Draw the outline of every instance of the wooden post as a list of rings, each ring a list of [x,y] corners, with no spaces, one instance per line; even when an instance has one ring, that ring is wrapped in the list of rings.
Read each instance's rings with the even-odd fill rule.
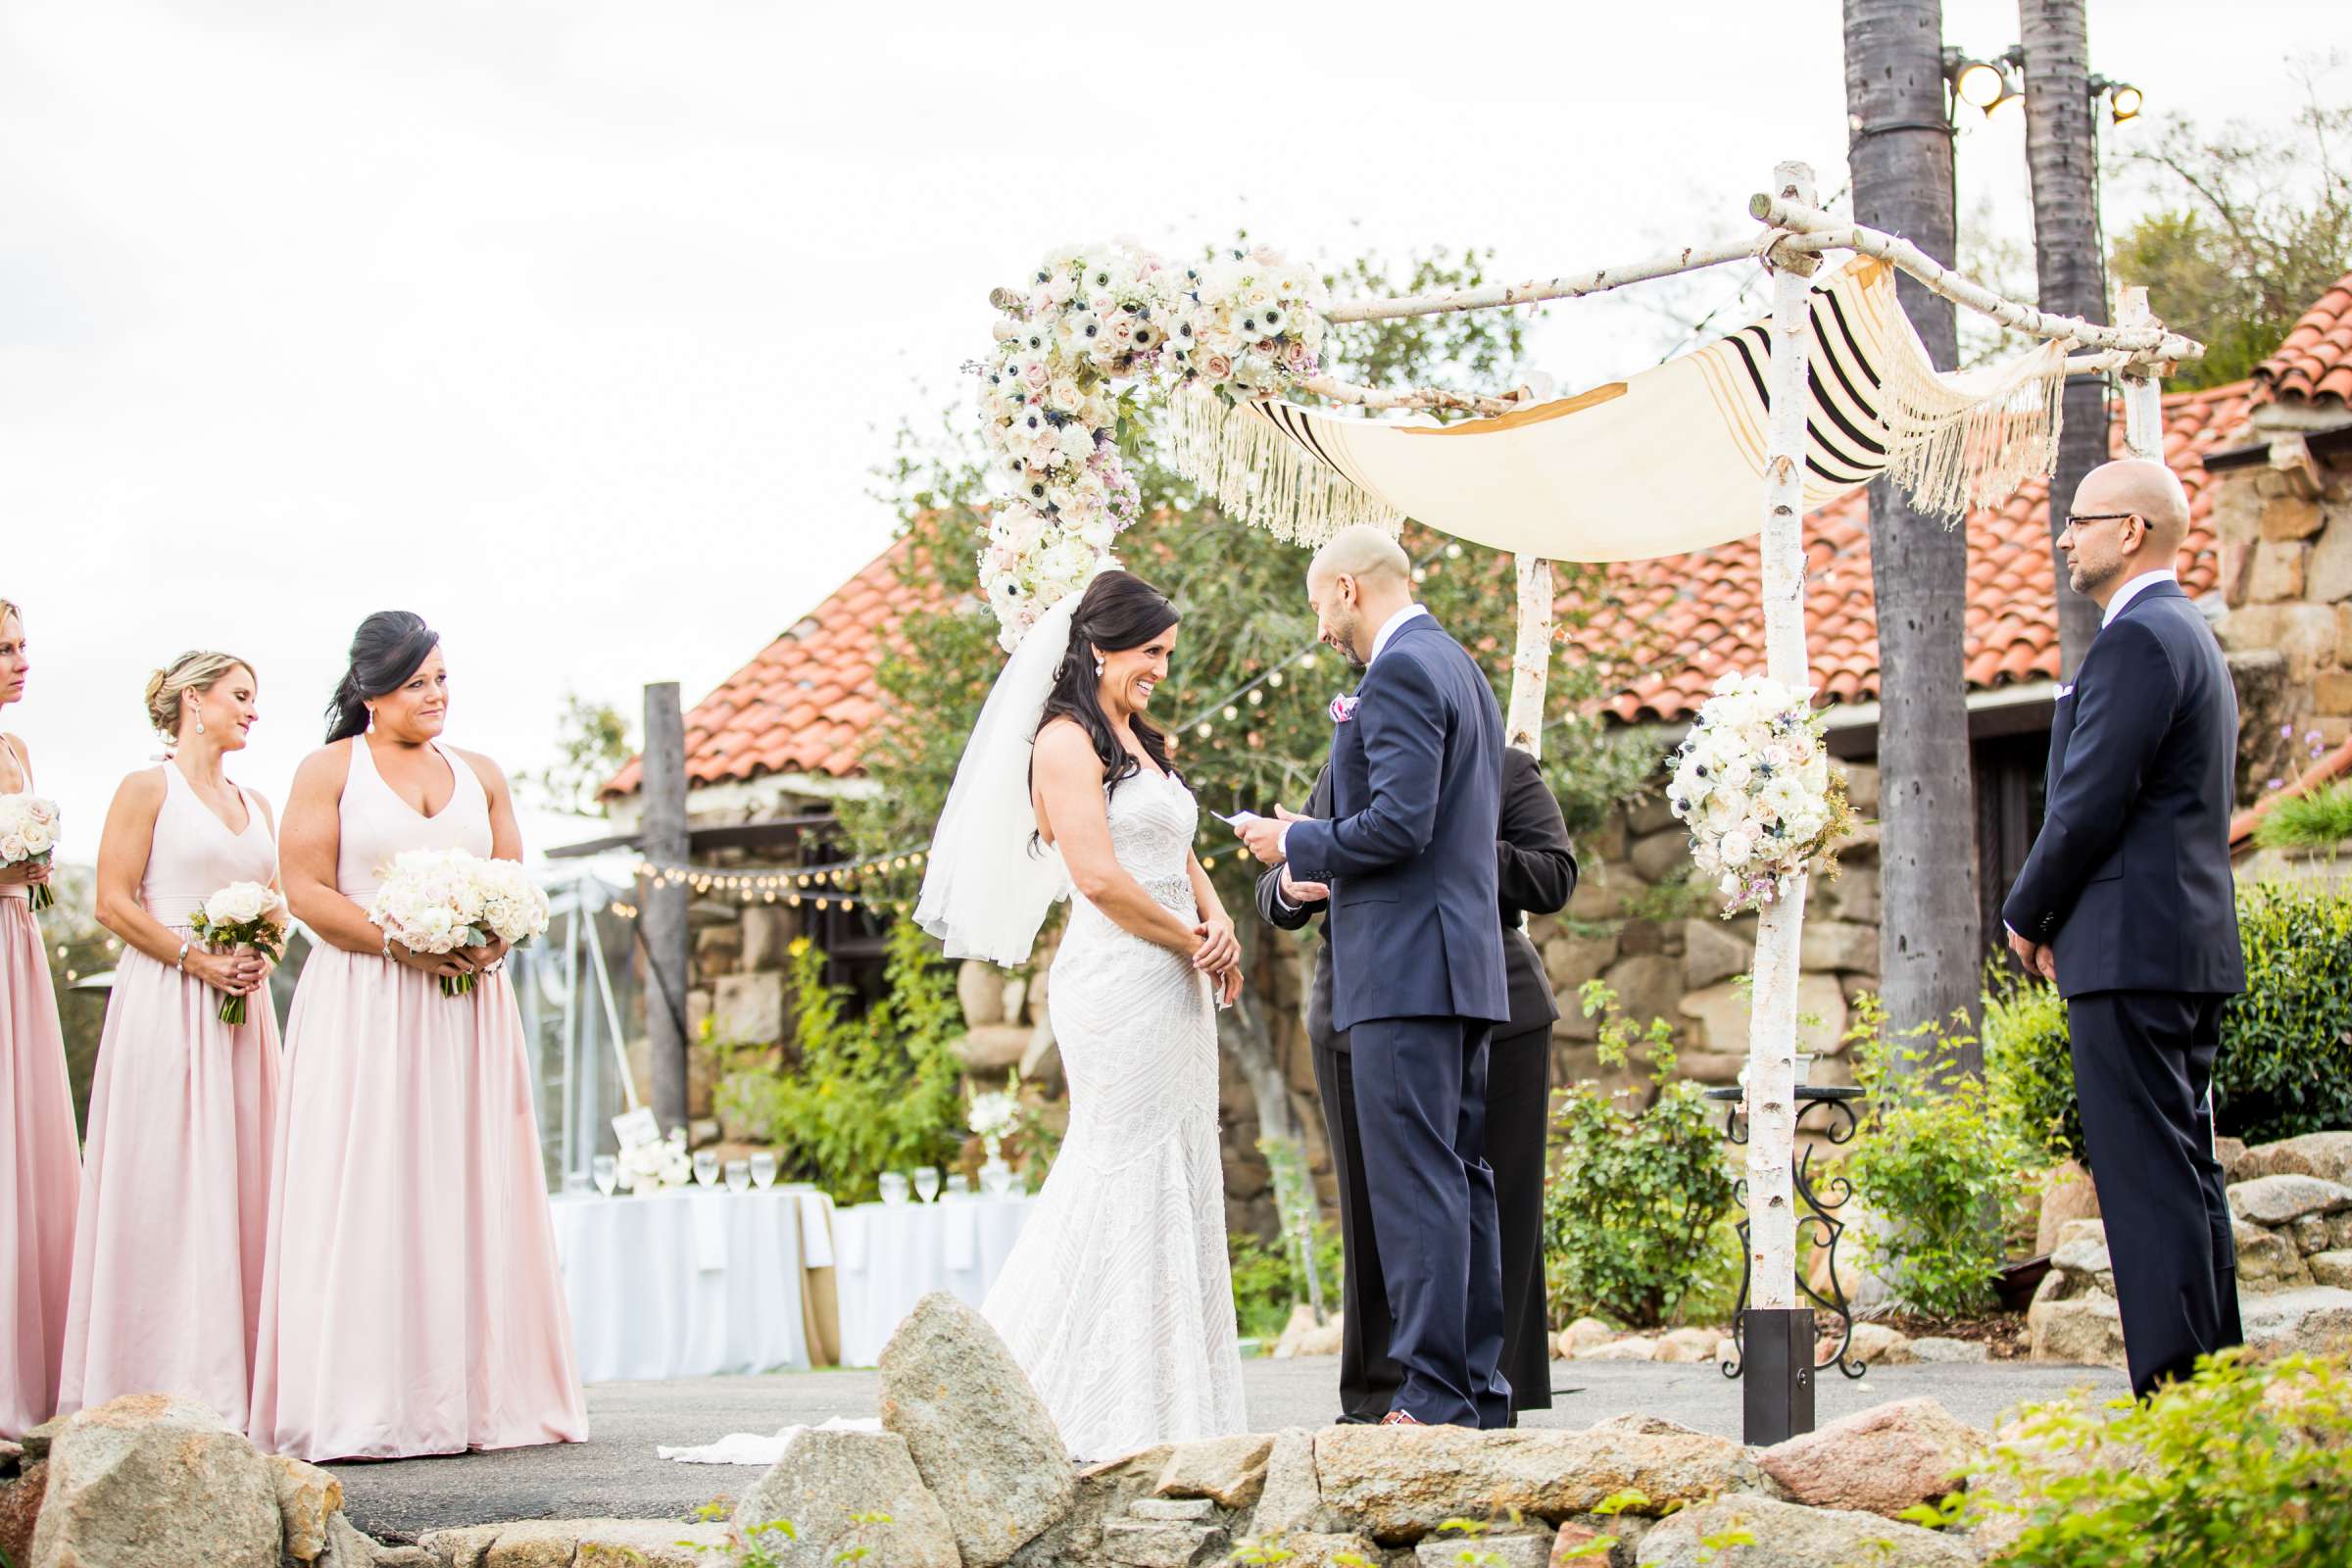
[[[689,972],[688,889],[683,881],[662,876],[661,868],[684,868],[688,859],[684,737],[679,689],[674,681],[645,686],[643,770],[644,805],[638,847],[654,870],[640,881],[640,930],[648,960],[646,999],[654,1111],[665,1129],[687,1121],[687,1059],[686,1000]]]
[[[2127,369],[2121,376],[2125,409],[2126,446],[2130,457],[2165,461],[2159,366],[2141,363]],[[2144,327],[2154,324],[2145,287],[2133,286],[2121,289],[2118,326]],[[2072,498],[2052,496],[2054,512],[2071,503]]]
[[[1810,1310],[1799,1306],[1795,1281],[1795,1216],[1791,1164],[1794,1136],[1796,994],[1806,879],[1799,875],[1787,895],[1764,907],[1758,924],[1745,1088],[1749,1289],[1743,1343],[1780,1348],[1793,1345],[1801,1326],[1802,1354],[1762,1356],[1749,1364],[1745,1397],[1749,1442],[1775,1442],[1811,1427]],[[1810,266],[1788,254],[1776,256],[1761,569],[1767,674],[1793,689],[1810,684],[1804,621],[1805,562],[1802,529],[1808,381]],[[1805,163],[1784,163],[1775,169],[1774,187],[1784,199],[1811,206],[1814,172]]]
[[[1517,628],[1509,705],[1506,716],[1506,743],[1540,760],[1546,684],[1554,615],[1553,577],[1550,561],[1522,555],[1516,558],[1518,585]]]

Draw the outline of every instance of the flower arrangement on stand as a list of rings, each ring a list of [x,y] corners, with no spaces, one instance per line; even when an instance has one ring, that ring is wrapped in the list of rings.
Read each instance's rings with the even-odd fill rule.
[[[0,864],[48,863],[56,843],[61,813],[54,801],[24,793],[0,796]],[[42,883],[29,886],[30,906],[35,912],[50,907],[55,901],[51,889]]]
[[[368,909],[370,918],[391,938],[416,953],[438,955],[485,945],[494,937],[515,947],[546,932],[550,917],[548,900],[518,861],[483,858],[455,849],[410,851],[397,856]],[[439,986],[444,996],[462,996],[474,990],[476,974],[442,977]]]
[[[1693,860],[1726,899],[1724,916],[1765,906],[1786,897],[1810,862],[1822,858],[1835,875],[1833,845],[1852,832],[1855,821],[1841,771],[1832,766],[1824,738],[1825,716],[1813,710],[1810,689],[1797,690],[1763,676],[1734,674],[1721,677],[1675,755],[1668,802],[1675,815],[1689,826]]]
[[[188,921],[192,934],[214,952],[231,952],[244,947],[262,954],[274,965],[281,956],[286,936],[284,901],[274,888],[247,880],[230,884],[213,894]],[[249,1014],[246,996],[223,996],[218,1010],[218,1019],[234,1027],[244,1025]]]
[[[972,1133],[982,1139],[988,1156],[981,1169],[982,1191],[989,1196],[1000,1196],[1010,1190],[1012,1175],[1009,1164],[1002,1157],[1001,1143],[1019,1128],[1023,1113],[1017,1096],[1018,1074],[1008,1073],[1005,1089],[975,1094],[971,1100],[966,1123]]]

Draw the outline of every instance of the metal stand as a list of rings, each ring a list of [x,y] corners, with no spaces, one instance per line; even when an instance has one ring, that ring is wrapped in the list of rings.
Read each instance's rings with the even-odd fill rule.
[[[1735,1317],[1736,1356],[1720,1365],[1725,1377],[1737,1379],[1752,1369],[1744,1400],[1746,1436],[1749,1443],[1774,1443],[1813,1428],[1816,1341],[1813,1306],[1767,1310],[1747,1308],[1752,1280],[1748,1256],[1748,1223],[1743,1217],[1738,1229],[1742,1243],[1743,1271]],[[1832,1176],[1817,1188],[1810,1175],[1811,1145],[1805,1145],[1791,1164],[1792,1185],[1801,1209],[1796,1222],[1801,1233],[1810,1226],[1813,1245],[1829,1251],[1830,1295],[1823,1296],[1801,1275],[1797,1286],[1816,1306],[1837,1316],[1839,1328],[1832,1362],[1850,1380],[1864,1376],[1867,1364],[1850,1354],[1854,1317],[1836,1275],[1836,1252],[1845,1225],[1835,1213],[1851,1198],[1851,1184],[1843,1176]],[[1797,1124],[1818,1107],[1829,1107],[1821,1131],[1832,1145],[1844,1145],[1858,1127],[1854,1104],[1864,1094],[1859,1088],[1798,1085],[1795,1091]],[[1726,1136],[1733,1144],[1745,1145],[1744,1091],[1737,1087],[1708,1090],[1705,1098],[1727,1103]],[[1746,1182],[1742,1178],[1734,1189],[1744,1206]]]

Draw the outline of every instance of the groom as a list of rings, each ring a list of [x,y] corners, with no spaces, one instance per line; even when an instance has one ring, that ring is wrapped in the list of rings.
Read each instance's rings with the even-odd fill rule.
[[[1510,1386],[1498,1367],[1505,1334],[1494,1175],[1485,1158],[1486,1072],[1492,1026],[1509,1017],[1494,847],[1502,769],[1502,719],[1482,669],[1412,599],[1409,563],[1397,543],[1368,526],[1342,531],[1313,558],[1306,584],[1320,638],[1364,672],[1358,693],[1333,703],[1332,819],[1243,817],[1236,830],[1261,862],[1287,865],[1294,880],[1331,885],[1332,1028],[1350,1031],[1360,1134],[1374,1227],[1394,1321],[1391,1348],[1405,1377],[1385,1424],[1505,1427],[1510,1420]]]

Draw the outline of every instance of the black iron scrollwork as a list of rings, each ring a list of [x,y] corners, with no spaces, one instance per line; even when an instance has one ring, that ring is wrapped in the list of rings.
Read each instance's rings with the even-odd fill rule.
[[[1814,1290],[1808,1278],[1799,1276],[1799,1288],[1817,1308],[1835,1314],[1840,1327],[1832,1361],[1850,1380],[1864,1376],[1867,1364],[1851,1354],[1853,1317],[1836,1269],[1837,1250],[1846,1226],[1837,1213],[1853,1196],[1849,1179],[1833,1174],[1817,1186],[1810,1167],[1815,1146],[1807,1143],[1791,1162],[1791,1176],[1800,1210],[1796,1222],[1800,1235],[1828,1253],[1829,1295]],[[1863,1093],[1858,1088],[1799,1085],[1795,1120],[1801,1130],[1809,1113],[1827,1106],[1824,1123],[1813,1128],[1835,1147],[1849,1142],[1859,1126],[1855,1103]],[[1739,1379],[1743,1369],[1744,1347],[1740,1315],[1746,1306],[1752,1282],[1748,1221],[1743,1217],[1737,1226],[1741,1245],[1742,1274],[1733,1320],[1734,1355],[1719,1365],[1726,1378]],[[1708,1090],[1708,1099],[1727,1102],[1726,1137],[1732,1144],[1744,1146],[1748,1141],[1743,1089]],[[1735,1200],[1744,1214],[1747,1183],[1744,1177],[1735,1182]]]

